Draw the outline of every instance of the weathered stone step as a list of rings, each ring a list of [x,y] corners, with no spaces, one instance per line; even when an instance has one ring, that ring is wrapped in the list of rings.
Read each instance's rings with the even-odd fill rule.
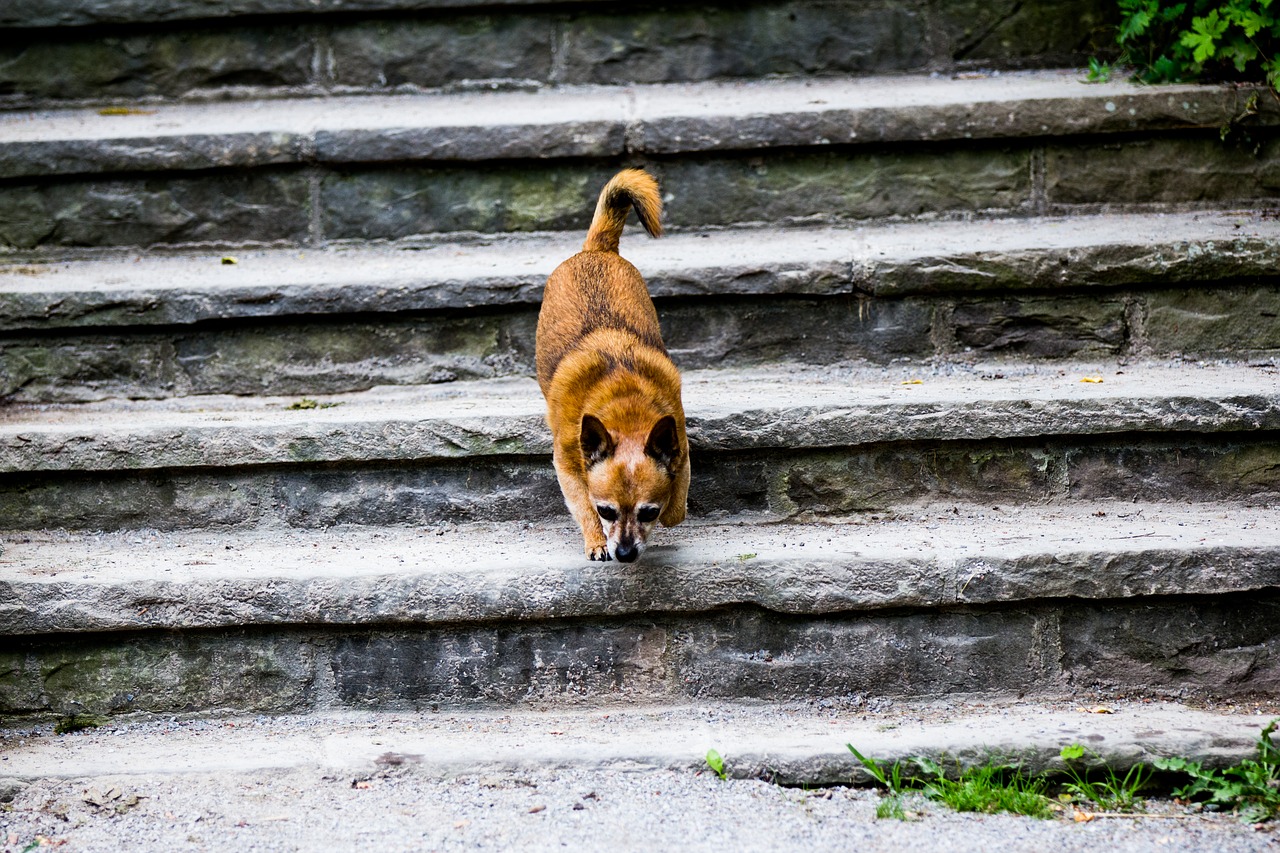
[[[1027,0],[1013,5],[905,0],[869,4],[855,0],[790,0],[742,4],[711,2],[659,8],[635,2],[433,2],[429,0],[234,0],[230,2],[158,3],[153,0],[98,0],[68,4],[50,0],[9,0],[0,11],[0,28],[28,28],[0,44],[0,103],[14,106],[72,100],[134,104],[160,98],[242,97],[296,93],[388,92],[458,86],[532,86],[594,83],[619,84],[796,75],[858,74],[1076,65],[1113,50],[1114,10],[1101,0]]]
[[[4,558],[6,643],[1,655],[0,714],[169,712],[233,708],[280,712],[346,707],[422,707],[439,704],[605,703],[737,698],[805,700],[862,694],[911,698],[964,693],[1066,695],[1096,688],[1123,693],[1237,696],[1271,692],[1280,684],[1278,512],[1226,505],[1175,506],[1123,503],[1068,509],[946,508],[880,524],[782,526],[700,525],[669,531],[641,563],[627,567],[586,565],[572,529],[491,524],[477,529],[348,531],[262,536],[119,534],[79,537],[38,533],[15,537]]]
[[[0,118],[0,171],[12,178],[0,186],[0,249],[16,257],[64,254],[89,248],[199,244],[322,246],[334,241],[386,240],[434,234],[586,229],[598,189],[622,161],[647,165],[663,180],[667,222],[675,228],[748,223],[814,223],[913,217],[1068,213],[1130,208],[1171,210],[1262,203],[1277,195],[1269,176],[1275,147],[1265,144],[1258,154],[1219,141],[1217,128],[1242,113],[1254,92],[1216,87],[1135,87],[1124,82],[1082,87],[1075,73],[1041,72],[969,80],[918,78],[757,82],[517,93],[494,93],[157,107],[154,115],[100,115],[90,110]],[[1264,98],[1251,122],[1275,123],[1275,107]]]
[[[1218,127],[1237,118],[1259,89],[1194,85],[1143,86],[1120,80],[1083,86],[1077,69],[958,78],[918,76],[789,80],[624,87],[572,87],[530,92],[491,92],[161,105],[126,116],[90,109],[13,113],[0,117],[0,178],[115,172],[170,171],[308,163],[337,164],[416,161],[480,161],[522,158],[613,157],[806,146],[1105,134]],[[1280,109],[1259,99],[1254,120],[1276,122]]]
[[[1280,491],[1276,433],[1280,428],[1280,387],[1274,365],[1082,364],[690,371],[685,374],[684,397],[694,455],[694,515],[755,511],[776,517],[882,509],[917,500],[1042,501],[1109,498],[1209,498],[1265,500]],[[531,379],[378,389],[322,398],[314,409],[290,410],[296,399],[211,397],[11,407],[0,413],[0,528],[198,527],[212,524],[314,526],[545,518],[563,511],[548,459],[549,439],[540,395]]]
[[[338,527],[320,531],[125,531],[113,533],[17,532],[7,535],[0,579],[0,632],[8,636],[144,630],[188,630],[258,626],[434,626],[677,613],[694,614],[747,605],[777,613],[805,616],[898,609],[1024,603],[1041,599],[1120,599],[1138,596],[1205,595],[1258,591],[1280,584],[1280,510],[1217,504],[1124,503],[1043,507],[940,507],[873,522],[826,524],[693,524],[659,533],[638,566],[584,561],[572,524],[480,524],[431,529]]]
[[[118,755],[129,754],[128,774],[191,776],[295,769],[369,775],[390,769],[449,779],[576,769],[614,769],[631,774],[661,768],[706,773],[705,754],[713,747],[724,756],[729,778],[760,778],[782,785],[865,784],[873,781],[844,745],[850,743],[886,765],[927,756],[950,770],[985,764],[992,756],[1017,757],[1027,773],[1061,770],[1059,750],[1070,743],[1087,743],[1099,761],[1122,773],[1131,765],[1177,755],[1217,769],[1255,757],[1258,734],[1274,712],[1273,704],[1227,710],[1207,710],[1174,703],[1111,699],[1108,714],[1085,714],[1083,701],[888,702],[849,696],[847,701],[818,706],[811,703],[707,703],[595,709],[441,711],[421,714],[350,711],[270,718],[196,719],[107,723],[98,729],[59,737],[46,730],[0,730],[5,776],[19,781],[104,776],[115,785],[122,771]]]
[[[1280,266],[1280,221],[1245,212],[1162,215],[1121,215],[804,229],[746,229],[674,234],[655,242],[633,232],[622,249],[644,274],[658,304],[668,347],[683,368],[748,365],[780,360],[812,364],[963,356],[1043,358],[1161,355],[1264,357],[1280,352],[1280,294],[1273,275]],[[117,396],[153,398],[197,394],[329,394],[399,384],[530,374],[537,304],[547,273],[581,246],[582,233],[519,236],[473,242],[237,252],[232,266],[217,252],[127,255],[72,262],[0,265],[0,396],[19,402],[72,402]]]

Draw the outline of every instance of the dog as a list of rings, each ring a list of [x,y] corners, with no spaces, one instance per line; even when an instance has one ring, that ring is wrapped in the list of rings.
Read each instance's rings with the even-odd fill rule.
[[[638,559],[656,522],[670,528],[684,520],[691,472],[679,374],[663,343],[656,310],[640,272],[618,254],[620,236],[630,209],[634,208],[644,228],[654,238],[661,236],[661,198],[656,180],[644,170],[627,169],[614,176],[602,190],[581,252],[564,261],[548,276],[536,331],[536,375],[547,404],[547,420],[553,435],[553,463],[566,504],[581,529],[585,553],[591,560],[632,562]]]

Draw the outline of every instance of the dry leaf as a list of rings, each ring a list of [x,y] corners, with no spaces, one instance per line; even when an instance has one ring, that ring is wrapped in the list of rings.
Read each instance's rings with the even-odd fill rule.
[[[1074,810],[1073,821],[1079,823],[1092,821],[1094,819],[1094,815],[1088,813],[1077,809]]]
[[[544,805],[539,805],[532,807],[529,811],[530,815],[544,811],[547,807]]]
[[[1104,382],[1103,377],[1099,376],[1086,376],[1079,381],[1083,383],[1100,384]]]
[[[238,259],[233,256],[225,256],[221,258],[221,265],[234,265],[238,264]]]
[[[106,107],[98,110],[98,115],[109,116],[148,115],[156,114],[156,110],[146,110],[132,107],[122,106]]]
[[[906,385],[922,385],[924,380],[918,379],[911,379],[909,380],[905,380],[899,384]]]
[[[1081,710],[1087,713],[1098,714],[1113,714],[1115,710],[1101,705]]]

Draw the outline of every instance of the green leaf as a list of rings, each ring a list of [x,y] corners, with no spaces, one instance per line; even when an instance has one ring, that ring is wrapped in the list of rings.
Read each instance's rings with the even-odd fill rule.
[[[1076,760],[1082,758],[1084,754],[1084,748],[1077,743],[1062,747],[1060,751],[1060,757],[1065,761]]]
[[[1218,41],[1227,30],[1229,22],[1221,19],[1218,10],[1214,9],[1208,15],[1193,18],[1191,31],[1182,33],[1179,43],[1192,49],[1195,62],[1202,63],[1215,55]]]
[[[709,749],[706,754],[705,759],[707,764],[712,771],[722,780],[726,779],[726,773],[723,760],[720,754],[714,749]]]

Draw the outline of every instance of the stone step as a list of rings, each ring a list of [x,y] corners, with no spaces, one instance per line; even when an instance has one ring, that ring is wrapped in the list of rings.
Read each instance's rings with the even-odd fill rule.
[[[166,98],[216,98],[311,93],[388,92],[455,87],[530,87],[571,84],[625,84],[794,75],[859,74],[1074,65],[1113,51],[1115,11],[1100,0],[1036,0],[1000,5],[912,0],[868,4],[849,0],[788,0],[781,2],[680,4],[670,8],[632,2],[472,2],[468,0],[238,0],[174,4],[143,0],[98,0],[70,4],[53,0],[9,0],[0,11],[0,28],[28,28],[0,45],[0,103],[12,107],[63,101],[113,102],[130,105]]]
[[[1280,220],[1240,211],[1227,213],[1106,215],[960,222],[901,223],[851,228],[739,229],[677,233],[655,242],[629,230],[622,251],[642,271],[658,304],[668,348],[684,368],[756,365],[779,360],[808,364],[938,358],[1068,358],[1150,356],[1269,358],[1280,352],[1280,294],[1273,277],[1280,263]],[[581,248],[582,232],[448,242],[242,251],[227,265],[223,253],[208,251],[115,255],[77,261],[0,265],[0,396],[12,402],[76,402],[113,396],[153,398],[205,394],[334,394],[384,385],[530,375],[537,304],[545,278],[558,262]]]
[[[684,396],[695,469],[690,505],[695,516],[756,512],[775,518],[882,510],[921,500],[1027,502],[1108,498],[1273,500],[1280,487],[1276,434],[1280,427],[1280,385],[1274,365],[1176,363],[961,365],[810,369],[791,367],[685,372]],[[378,389],[306,402],[280,397],[198,397],[56,405],[13,405],[0,412],[0,528],[198,527],[212,525],[321,527],[339,523],[422,524],[476,520],[539,520],[564,511],[548,459],[549,439],[541,396],[531,379],[511,379]]]
[[[970,79],[913,77],[588,88],[567,90],[157,106],[151,115],[101,115],[92,109],[0,116],[0,172],[11,179],[0,186],[0,251],[18,257],[62,256],[95,248],[199,244],[310,246],[444,234],[586,229],[600,185],[624,162],[647,166],[663,180],[667,223],[676,229],[754,223],[815,223],[916,217],[1045,214],[1134,209],[1180,210],[1266,203],[1277,195],[1270,177],[1275,146],[1246,149],[1220,141],[1218,129],[1253,109],[1246,123],[1274,124],[1280,108],[1251,90],[1219,87],[1138,87],[1122,82],[1082,87],[1077,72],[1031,72]]]
[[[638,565],[590,564],[581,557],[573,530],[557,525],[484,525],[427,531],[405,528],[303,532],[76,534],[34,532],[7,537],[3,568],[4,681],[0,683],[0,713],[12,717],[55,714],[193,711],[232,708],[280,713],[356,707],[398,708],[448,704],[602,703],[744,698],[782,701],[866,694],[893,697],[1031,693],[1046,697],[1099,688],[1124,693],[1236,696],[1273,693],[1280,678],[1280,650],[1273,627],[1280,616],[1280,512],[1225,504],[1123,504],[998,510],[964,505],[874,523],[785,525],[699,524],[666,532]]]
[[[873,781],[848,751],[847,742],[887,765],[924,756],[955,770],[983,764],[992,756],[1018,757],[1026,773],[1061,771],[1060,749],[1072,743],[1086,744],[1104,763],[1122,773],[1134,764],[1177,755],[1216,769],[1255,757],[1258,734],[1275,712],[1274,703],[1210,710],[1171,702],[1108,701],[1108,714],[1089,714],[1079,701],[896,702],[852,697],[839,703],[708,703],[591,709],[519,710],[422,713],[351,711],[300,716],[110,722],[94,730],[56,737],[46,728],[0,730],[5,760],[0,772],[16,783],[109,776],[103,790],[120,780],[119,754],[129,754],[129,775],[185,778],[228,773],[230,786],[254,771],[303,770],[361,776],[400,771],[460,783],[565,770],[613,770],[634,775],[657,769],[706,774],[705,754],[712,747],[723,755],[729,779],[763,779],[786,786],[867,784]]]

